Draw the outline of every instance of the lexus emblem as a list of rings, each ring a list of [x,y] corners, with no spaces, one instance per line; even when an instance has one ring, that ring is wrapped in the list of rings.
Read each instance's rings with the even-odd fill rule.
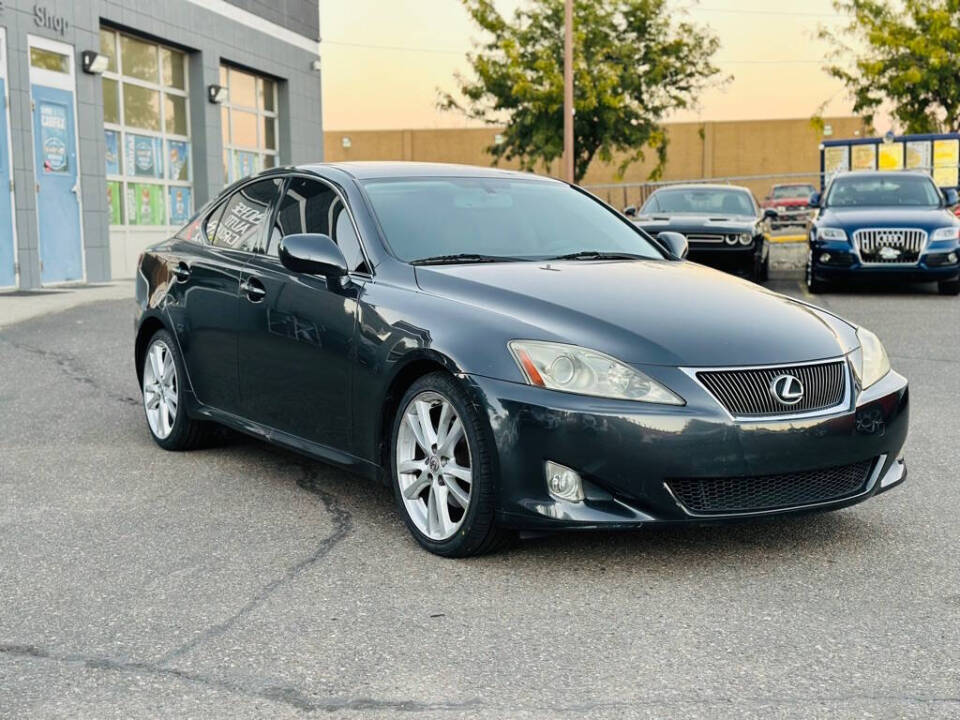
[[[802,383],[797,377],[787,374],[781,374],[771,380],[769,387],[771,395],[782,404],[791,406],[797,404],[803,399],[804,393],[804,388]]]

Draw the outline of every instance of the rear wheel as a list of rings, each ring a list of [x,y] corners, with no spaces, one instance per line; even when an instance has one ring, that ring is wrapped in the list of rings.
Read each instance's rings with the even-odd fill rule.
[[[960,278],[948,281],[942,281],[938,283],[938,290],[941,295],[951,295],[953,296],[960,295]]]
[[[168,450],[187,450],[199,446],[208,436],[209,424],[189,418],[185,409],[182,381],[185,376],[184,368],[178,347],[172,336],[166,330],[161,330],[153,335],[144,354],[142,372],[142,397],[148,427],[155,442],[161,447]]]
[[[398,507],[409,530],[423,547],[433,553],[448,557],[462,557],[492,552],[509,541],[510,534],[497,526],[495,518],[496,498],[496,479],[493,460],[493,449],[482,424],[482,417],[452,377],[445,373],[437,372],[418,379],[402,398],[393,426],[391,440],[391,464],[394,493]]]

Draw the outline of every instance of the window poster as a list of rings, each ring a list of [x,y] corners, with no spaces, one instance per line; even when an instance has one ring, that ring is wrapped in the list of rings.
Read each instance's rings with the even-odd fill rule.
[[[119,225],[123,223],[122,214],[122,210],[121,183],[117,181],[108,181],[106,185],[107,196],[107,200],[109,211],[109,223],[112,225]]]
[[[258,171],[257,154],[252,152],[234,151],[235,167],[235,179],[239,179],[253,174]]]
[[[958,183],[958,166],[960,166],[960,139],[944,139],[933,141],[933,179],[940,187],[956,187]]]
[[[877,145],[869,144],[851,145],[851,169],[856,170],[876,170]]]
[[[158,138],[128,133],[126,137],[125,160],[128,176],[162,178],[160,138]]]
[[[910,141],[906,143],[906,168],[911,169],[920,169],[930,171],[932,167],[931,142],[926,141]]]
[[[176,180],[185,181],[189,180],[189,155],[190,149],[189,142],[176,140],[167,140],[167,178],[171,180]]]
[[[191,204],[191,189],[187,187],[171,186],[169,190],[170,223],[176,225],[180,225],[184,223],[189,219]]]
[[[105,141],[106,145],[105,160],[105,165],[106,175],[122,175],[120,164],[119,143],[119,132],[111,130],[105,130]]]
[[[849,146],[845,145],[839,145],[837,146],[829,146],[824,148],[824,183],[828,184],[837,173],[849,170]]]
[[[892,143],[884,143],[878,147],[878,168],[881,170],[900,170],[904,168],[904,144],[900,142],[894,142]]]
[[[65,106],[57,103],[45,102],[39,102],[42,162],[44,173],[65,173],[69,171],[69,165],[67,149],[68,138],[67,131],[67,110]]]
[[[128,187],[127,200],[127,216],[129,225],[166,225],[163,185],[147,183],[129,183]]]

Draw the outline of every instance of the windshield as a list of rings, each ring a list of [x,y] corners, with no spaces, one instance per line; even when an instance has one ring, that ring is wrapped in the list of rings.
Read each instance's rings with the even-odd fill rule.
[[[736,215],[755,216],[756,212],[751,196],[744,190],[708,188],[661,189],[652,195],[644,206],[642,212],[647,213],[698,214],[719,215]]]
[[[814,186],[810,185],[783,185],[773,187],[772,197],[777,199],[796,198],[807,198],[815,192]]]
[[[883,176],[854,176],[837,178],[832,182],[825,205],[840,207],[871,207],[894,206],[933,207],[940,205],[940,195],[931,178],[913,175],[885,175]]]
[[[390,248],[400,259],[410,262],[443,256],[476,255],[505,260],[541,260],[582,252],[621,253],[663,260],[664,254],[636,228],[597,201],[565,185],[554,182],[492,178],[404,178],[371,180],[363,183]]]

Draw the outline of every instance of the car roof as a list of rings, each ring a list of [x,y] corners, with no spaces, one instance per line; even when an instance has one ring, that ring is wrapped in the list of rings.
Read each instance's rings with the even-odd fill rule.
[[[528,180],[534,179],[552,182],[561,182],[555,179],[527,172],[461,164],[389,161],[352,161],[332,163],[316,163],[297,166],[300,170],[320,172],[325,168],[334,168],[348,174],[358,180],[389,178],[440,177],[497,178]]]
[[[713,184],[703,183],[686,183],[682,184],[667,185],[656,189],[654,192],[659,192],[665,190],[680,190],[703,189],[718,189],[742,191],[750,193],[749,189],[745,187],[728,184],[721,184],[717,183]]]

